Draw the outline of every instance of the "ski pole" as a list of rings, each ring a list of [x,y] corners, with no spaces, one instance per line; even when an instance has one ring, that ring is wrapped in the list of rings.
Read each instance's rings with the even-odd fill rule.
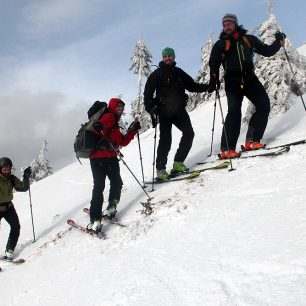
[[[155,167],[156,151],[156,147],[157,131],[157,114],[155,114],[155,118],[154,122],[155,128],[154,139],[154,143],[153,158],[153,162],[152,166],[153,164],[152,179],[152,187],[151,192],[155,191],[154,190],[154,185]]]
[[[293,76],[293,81],[297,84],[295,76],[290,60],[287,52],[284,45],[284,42],[282,43],[281,44],[284,51],[285,56],[288,63],[290,69]],[[302,101],[304,108],[305,112],[306,110],[306,106],[303,98],[302,93],[299,86],[297,86],[298,93]]]
[[[112,149],[116,152],[120,162],[121,160],[125,166],[132,175],[143,191],[147,196],[148,198],[148,202],[152,199],[136,177],[127,164],[124,160],[123,157],[123,155],[119,149],[114,146],[110,140],[106,137],[105,133],[101,130],[101,134],[103,135],[105,139],[110,145]]]
[[[219,90],[216,85],[216,99],[218,99],[219,105],[220,110],[221,114],[222,121],[224,134],[228,151],[229,151],[229,147],[227,134],[225,126],[225,122],[222,108],[221,104],[220,93],[219,95]],[[232,167],[228,170],[231,171],[236,170],[233,167],[232,163],[232,159],[229,153],[230,167]]]
[[[31,215],[32,225],[33,235],[34,239],[33,242],[34,244],[36,240],[35,235],[34,224],[33,217],[32,202],[31,193],[30,184],[29,186],[29,191],[30,207]]]
[[[143,186],[145,189],[146,185],[145,187],[144,174],[143,165],[142,156],[140,142],[139,132],[137,130],[137,135],[138,143],[139,151],[140,159],[142,174],[143,182]]]
[[[217,95],[216,95],[214,104],[214,108],[213,123],[212,130],[211,145],[210,154],[208,156],[209,158],[212,154],[212,148],[213,144],[214,132],[215,121],[216,109]]]

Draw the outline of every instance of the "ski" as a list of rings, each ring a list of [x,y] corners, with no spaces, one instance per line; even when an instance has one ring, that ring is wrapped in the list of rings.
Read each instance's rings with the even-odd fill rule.
[[[215,170],[224,169],[228,167],[229,167],[230,163],[229,161],[225,161],[217,165],[211,167],[200,169],[191,170],[184,172],[178,173],[174,176],[170,177],[169,179],[164,181],[156,180],[155,179],[154,184],[158,184],[170,182],[183,180],[188,179],[192,179],[200,175],[200,173],[206,171],[211,170]],[[153,182],[151,181],[145,181],[146,184],[153,184]]]
[[[229,161],[225,161],[219,164],[214,166],[201,169],[197,169],[191,170],[185,172],[181,172],[173,175],[170,175],[171,178],[175,178],[179,176],[185,175],[186,174],[190,174],[194,172],[202,172],[210,170],[215,170],[224,169],[228,167],[229,167],[230,163]]]
[[[70,219],[66,221],[68,222],[67,223],[71,226],[78,229],[83,232],[91,235],[92,236],[97,237],[97,238],[105,240],[106,238],[105,234],[103,232],[97,233],[90,231],[85,227],[82,226],[74,222],[74,221]]]
[[[285,147],[273,148],[273,149],[277,149],[274,151],[270,151],[268,150],[272,150],[272,148],[269,149],[265,148],[266,149],[262,149],[249,151],[242,152],[244,151],[240,151],[240,156],[231,159],[243,159],[257,157],[269,157],[281,155],[290,151],[290,147],[288,146],[283,146]],[[205,164],[214,162],[216,161],[206,161],[202,162],[198,162],[197,164]],[[249,153],[255,153],[253,154],[247,154]]]
[[[263,148],[261,149],[267,150],[271,150],[280,148],[293,146],[297,145],[304,144],[306,143],[306,139],[302,139],[304,140],[301,140],[289,143],[278,145],[270,147],[265,144]],[[245,148],[242,144],[241,147],[241,152],[250,152],[247,150],[245,150]]]
[[[292,146],[303,144],[306,144],[306,139],[302,139],[304,140],[301,140],[289,143],[278,145],[277,146],[269,147],[267,146],[265,149],[267,150],[279,148],[283,147]]]
[[[191,172],[187,172],[183,173],[179,176],[175,177],[170,177],[169,179],[165,180],[156,180],[155,179],[154,184],[161,184],[170,182],[179,181],[187,179],[192,179],[198,177],[200,175],[200,171],[193,171]],[[145,184],[153,184],[153,182],[151,181],[145,181]]]
[[[123,227],[127,227],[129,226],[118,221],[113,219],[111,220],[107,218],[102,215],[102,219],[105,221],[110,223],[113,224]],[[83,208],[83,212],[87,213],[88,215],[89,213],[89,208]]]
[[[0,259],[5,262],[13,264],[18,265],[25,263],[25,259],[21,258],[19,258],[15,260],[11,261],[6,259],[3,257],[0,258]]]
[[[242,155],[238,157],[238,159],[242,159],[256,157],[268,157],[281,155],[290,151],[290,147],[289,146],[285,147],[287,146],[278,148],[276,149],[278,150],[270,152],[269,149],[265,148],[261,150],[260,150],[254,154],[250,155],[243,155],[243,153],[247,153],[257,151],[257,150],[252,151],[240,152]],[[268,152],[265,152],[265,150],[268,150]],[[271,149],[272,151],[272,148]]]

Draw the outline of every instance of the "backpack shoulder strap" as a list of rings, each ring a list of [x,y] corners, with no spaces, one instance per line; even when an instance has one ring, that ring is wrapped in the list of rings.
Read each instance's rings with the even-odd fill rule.
[[[224,50],[225,52],[229,51],[231,45],[231,41],[228,39],[226,39],[225,42],[225,49]]]
[[[242,38],[245,44],[252,50],[252,47],[250,42],[248,38],[246,38],[248,37],[244,35]]]
[[[163,73],[162,68],[159,67],[157,70],[158,70],[158,79],[156,87],[156,91],[159,91],[160,87],[162,73],[162,71]]]
[[[243,35],[245,36],[242,36],[243,41],[248,47],[249,48],[252,50],[252,47],[250,42],[248,38],[246,37],[248,36]],[[229,51],[231,45],[231,41],[228,39],[226,39],[225,42],[225,47],[224,51],[226,52]]]

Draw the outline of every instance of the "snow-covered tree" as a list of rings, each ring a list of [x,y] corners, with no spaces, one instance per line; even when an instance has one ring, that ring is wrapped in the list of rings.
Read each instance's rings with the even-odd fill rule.
[[[133,70],[134,74],[138,74],[137,89],[137,93],[136,98],[131,104],[131,114],[133,118],[138,117],[140,121],[142,127],[141,131],[145,131],[149,128],[151,124],[151,120],[149,114],[145,111],[144,107],[142,91],[142,81],[143,77],[148,77],[151,71],[151,67],[150,63],[151,63],[152,56],[145,44],[143,40],[137,42],[131,58],[132,62],[132,65],[129,70]]]
[[[204,43],[201,49],[201,58],[202,64],[200,69],[195,79],[196,82],[203,83],[208,83],[210,78],[209,59],[213,44],[212,34],[210,32],[207,42]],[[206,92],[202,93],[190,93],[187,109],[190,110],[196,109],[195,108],[199,105],[204,103],[208,103],[209,98],[213,95]]]
[[[214,44],[212,36],[212,33],[210,33],[207,42],[202,46],[201,51],[201,57],[202,65],[195,80],[196,82],[203,83],[209,83],[210,77],[209,58]],[[190,94],[189,99],[187,110],[192,110],[201,104],[205,104],[215,99],[215,93],[203,92],[205,93],[194,93]],[[224,96],[225,94],[223,82],[220,88],[220,96]],[[224,73],[222,66],[220,68],[220,80],[222,80]]]
[[[299,54],[297,50],[293,48],[289,38],[287,36],[284,47],[288,55],[294,74],[294,76],[291,71],[283,49],[279,50],[273,57],[265,57],[257,55],[255,63],[255,72],[261,82],[267,91],[270,100],[271,108],[270,117],[286,112],[296,100],[297,93],[295,83],[296,82],[302,92],[306,90],[306,72],[305,68],[306,62],[305,57]],[[272,5],[271,1],[268,1],[269,11],[269,18],[258,27],[259,36],[262,41],[267,44],[271,44],[275,39],[275,32],[280,31],[280,27],[277,23],[275,15],[272,12]],[[248,121],[254,111],[254,107],[250,102],[244,121]]]
[[[32,182],[34,181],[38,181],[52,174],[53,174],[52,168],[50,167],[49,162],[46,158],[47,147],[47,143],[45,139],[42,146],[42,147],[37,158],[33,160],[30,166],[32,171],[31,178],[30,178]]]

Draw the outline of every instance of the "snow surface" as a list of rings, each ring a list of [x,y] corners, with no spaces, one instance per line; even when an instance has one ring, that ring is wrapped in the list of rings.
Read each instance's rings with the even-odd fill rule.
[[[45,179],[35,183],[31,187],[34,221],[37,242],[32,243],[33,237],[28,193],[15,193],[14,202],[22,224],[21,235],[16,250],[18,256],[26,259],[26,263],[18,266],[0,262],[3,271],[0,275],[0,305],[45,305],[134,305],[306,305],[306,211],[305,207],[306,189],[306,145],[291,147],[290,153],[274,158],[256,158],[232,161],[235,171],[221,170],[204,172],[192,181],[181,181],[156,186],[155,191],[149,194],[153,197],[154,211],[149,217],[141,213],[141,202],[148,198],[122,163],[121,172],[124,183],[118,218],[129,226],[125,229],[114,225],[105,225],[104,229],[108,237],[105,241],[87,235],[67,225],[65,220],[72,218],[85,226],[88,222],[88,217],[81,209],[89,206],[92,186],[91,172],[87,159],[81,166],[77,161]],[[263,141],[269,145],[276,145],[306,138],[306,114],[298,98],[296,105],[282,116],[270,120]],[[205,160],[210,150],[213,109],[213,102],[192,112],[191,116],[196,136],[186,164],[191,167],[198,161]],[[146,179],[150,179],[152,175],[153,142],[154,130],[150,129],[141,136],[141,147]],[[129,146],[123,149],[124,159],[140,180],[142,181],[137,138]],[[218,154],[222,127],[219,108],[217,111],[213,152]],[[180,136],[177,129],[173,127],[173,143],[169,158],[168,168],[170,169]],[[4,220],[1,225],[0,249],[4,250],[9,228]],[[242,126],[239,144],[243,144],[247,126]],[[222,99],[224,110],[226,112],[226,100]],[[108,185],[105,192],[107,199]]]

